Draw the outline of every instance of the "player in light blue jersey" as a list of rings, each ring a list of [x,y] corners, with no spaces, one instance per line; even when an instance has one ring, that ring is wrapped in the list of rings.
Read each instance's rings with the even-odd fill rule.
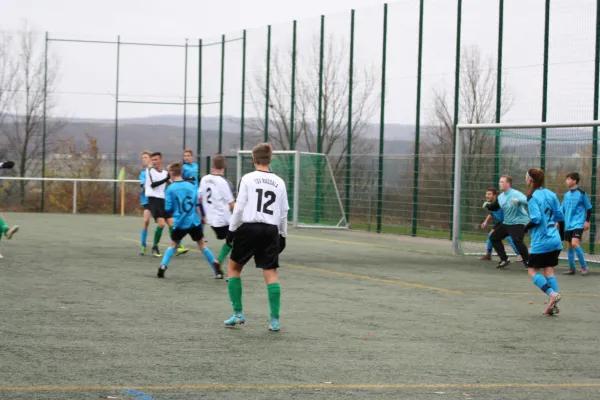
[[[558,227],[559,222],[564,221],[564,217],[557,197],[555,193],[543,187],[544,181],[544,171],[535,167],[527,171],[526,181],[530,189],[527,196],[530,220],[525,229],[530,231],[531,241],[531,250],[528,260],[528,275],[536,286],[548,295],[547,307],[543,315],[553,315],[559,312],[557,304],[561,299],[558,289],[558,284],[554,275],[554,269],[558,264],[559,255],[562,249],[562,243]],[[543,275],[539,272],[543,268]]]
[[[522,258],[523,263],[526,265],[529,253],[527,247],[523,242],[525,225],[530,221],[525,206],[527,203],[527,199],[525,195],[519,191],[512,188],[512,177],[504,175],[500,178],[499,185],[500,189],[503,193],[498,196],[498,203],[503,211],[504,221],[495,229],[490,238],[493,246],[500,258],[497,268],[503,268],[511,263],[507,256],[501,240],[508,236],[511,237]]]
[[[193,151],[190,149],[185,149],[183,158],[184,162],[183,164],[182,175],[183,180],[189,181],[195,186],[195,190],[197,191],[199,182],[199,168],[198,164],[193,162]]]
[[[581,274],[586,276],[589,272],[582,248],[580,246],[581,239],[584,231],[589,229],[592,212],[592,206],[586,193],[579,188],[580,174],[575,172],[567,174],[565,183],[569,191],[564,194],[561,208],[565,217],[564,226],[564,238],[567,242],[568,250],[567,250],[569,266],[569,270],[564,273],[566,275],[574,275],[576,270],[575,259],[576,254],[581,266]]]
[[[140,237],[140,255],[145,255],[146,249],[146,242],[148,230],[149,222],[150,224],[151,214],[150,207],[147,198],[145,194],[146,172],[146,168],[151,166],[151,151],[143,151],[141,154],[141,161],[144,168],[139,174],[139,178],[141,189],[140,198],[143,209],[143,223],[141,232]]]
[[[182,178],[182,167],[181,163],[176,163],[169,166],[168,169],[172,183],[165,191],[165,211],[173,216],[173,230],[171,234],[171,238],[172,242],[169,248],[166,250],[157,274],[158,278],[164,278],[169,263],[172,257],[175,253],[175,249],[184,237],[189,234],[196,243],[215,274],[215,279],[223,279],[223,276],[214,269],[214,256],[210,250],[206,247],[202,228],[200,218],[196,209],[197,201],[197,195],[195,187]]]
[[[489,213],[485,220],[481,225],[481,229],[486,229],[491,220],[495,218],[496,223],[489,233],[486,245],[486,254],[480,260],[492,260],[492,254],[493,246],[490,238],[492,234],[503,221],[504,219],[504,214],[497,201],[497,192],[496,188],[491,187],[486,190],[486,202],[484,202],[483,206]],[[520,258],[520,254],[511,237],[507,235],[507,240],[518,257]]]

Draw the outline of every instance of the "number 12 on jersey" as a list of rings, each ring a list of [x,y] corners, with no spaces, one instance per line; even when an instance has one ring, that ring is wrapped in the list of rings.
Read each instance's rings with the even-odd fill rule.
[[[257,195],[257,211],[270,215],[274,214],[273,210],[267,208],[272,205],[276,200],[276,194],[271,191],[266,191],[265,193],[263,189],[256,189]],[[263,197],[268,199],[263,206]]]

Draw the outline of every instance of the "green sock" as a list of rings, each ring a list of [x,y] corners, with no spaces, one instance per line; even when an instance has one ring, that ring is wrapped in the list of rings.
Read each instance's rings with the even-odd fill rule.
[[[270,308],[270,312],[271,318],[279,318],[280,306],[281,290],[280,283],[267,284],[269,302]]]
[[[8,225],[6,224],[4,220],[0,217],[0,234],[2,234],[6,233],[9,229]]]
[[[231,252],[232,248],[229,244],[225,243],[224,243],[217,257],[217,260],[222,264],[229,253]]]
[[[233,312],[242,312],[243,309],[242,304],[242,285],[241,278],[237,277],[230,277],[228,281],[228,289],[229,295],[233,308]]]
[[[164,228],[160,227],[157,226],[155,230],[154,239],[154,243],[155,247],[160,241],[162,235],[163,229]]]

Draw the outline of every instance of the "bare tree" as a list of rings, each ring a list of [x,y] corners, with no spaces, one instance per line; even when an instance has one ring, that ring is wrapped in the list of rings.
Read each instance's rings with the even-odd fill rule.
[[[0,36],[0,135],[4,135],[4,123],[10,111],[14,97],[17,92],[18,84],[16,77],[17,77],[17,69],[15,61],[10,55],[13,39],[11,35],[7,33],[2,33]],[[3,148],[1,152],[5,153],[7,149]]]
[[[433,204],[433,209],[440,210],[441,206],[450,207],[452,195],[452,174],[454,139],[453,103],[449,102],[446,91],[434,89],[434,106],[429,130],[421,148],[422,159],[423,195],[435,200],[438,204]],[[461,122],[472,124],[479,123],[491,123],[495,121],[496,113],[497,73],[492,56],[484,60],[478,47],[474,46],[464,50],[461,59],[459,113]],[[490,180],[493,175],[494,135],[474,130],[459,136],[463,143],[463,181],[469,185],[469,190],[477,191],[493,184]],[[509,111],[512,104],[512,97],[509,92],[504,79],[501,90],[501,116]],[[472,198],[464,201],[478,202],[480,198]],[[440,216],[440,220],[445,222],[449,219]]]
[[[46,108],[46,116],[50,115],[54,107],[52,93],[57,77],[58,65],[53,57],[48,57],[46,70],[46,61],[43,47],[32,31],[25,28],[17,36],[17,42],[14,50],[7,53],[8,63],[13,68],[9,78],[11,82],[10,86],[13,93],[7,105],[11,115],[7,115],[2,133],[3,139],[16,158],[16,172],[21,177],[39,175],[42,168],[43,129],[44,115],[44,90],[47,89]],[[53,134],[60,128],[61,123],[51,120],[47,120],[46,139],[47,151],[52,143]],[[19,194],[21,206],[25,203],[26,181],[22,179],[19,183]],[[1,47],[5,46],[10,49],[11,45],[10,37],[3,37]]]
[[[319,91],[320,43],[316,37],[309,54],[297,53],[295,107],[293,144],[291,133],[291,96],[292,52],[286,50],[284,57],[279,49],[274,51],[270,81],[269,104],[269,137],[276,148],[284,150],[289,149],[292,143],[296,149],[317,152],[317,126]],[[322,114],[322,152],[329,155],[335,173],[344,163],[348,148],[347,138],[348,130],[348,105],[350,86],[350,79],[345,53],[346,46],[343,41],[330,36],[326,41],[324,48]],[[377,97],[375,87],[376,81],[375,76],[370,69],[366,68],[354,76],[352,85],[353,103],[351,133],[353,154],[365,154],[371,150],[372,144],[364,139],[368,121],[375,111]],[[250,94],[258,117],[249,124],[256,133],[256,142],[265,130],[265,110],[266,86],[264,73],[256,74]]]

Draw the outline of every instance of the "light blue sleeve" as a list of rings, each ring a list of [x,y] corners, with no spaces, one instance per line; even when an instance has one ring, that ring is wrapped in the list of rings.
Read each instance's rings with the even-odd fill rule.
[[[139,178],[141,187],[142,186],[144,186],[146,182],[146,170],[142,170],[140,173]]]
[[[521,204],[526,205],[528,204],[527,197],[522,192],[515,190],[514,194]]]
[[[173,213],[173,199],[174,195],[173,190],[171,186],[169,186],[166,191],[165,194],[165,210],[169,213]]]
[[[529,200],[528,204],[529,208],[529,215],[530,219],[533,224],[538,225],[543,222],[543,217],[541,213],[540,209],[537,203],[537,198],[533,197]]]
[[[556,195],[553,196],[554,208],[554,213],[555,219],[554,217],[555,222],[560,222],[564,221],[564,215],[562,207]]]
[[[583,200],[584,206],[586,211],[592,209],[592,206],[590,201],[587,195],[587,193],[584,193],[583,196]]]

